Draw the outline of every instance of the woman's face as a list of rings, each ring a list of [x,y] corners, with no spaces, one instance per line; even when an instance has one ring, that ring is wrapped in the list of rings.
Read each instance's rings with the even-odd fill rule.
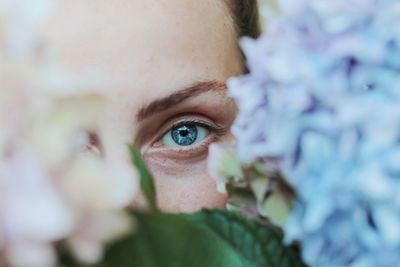
[[[162,210],[172,212],[192,212],[205,207],[224,207],[225,196],[217,193],[215,183],[208,175],[206,164],[209,143],[217,141],[225,141],[231,138],[229,128],[235,116],[235,106],[225,94],[225,82],[228,77],[240,74],[241,65],[237,42],[229,14],[223,0],[116,0],[112,1],[98,0],[60,0],[54,14],[44,28],[44,35],[56,49],[64,65],[77,72],[94,69],[106,75],[112,82],[108,102],[98,134],[104,156],[113,161],[121,161],[130,164],[126,143],[133,143],[141,153],[155,177],[159,205]]]

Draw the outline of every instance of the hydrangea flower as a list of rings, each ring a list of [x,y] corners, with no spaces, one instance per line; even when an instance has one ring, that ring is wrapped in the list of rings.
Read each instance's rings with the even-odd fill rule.
[[[2,0],[0,4],[0,185],[0,266],[16,266],[48,267],[57,265],[57,256],[56,245],[69,248],[80,261],[92,263],[100,259],[105,243],[131,230],[132,223],[124,208],[131,203],[136,191],[136,171],[130,166],[126,166],[107,161],[87,147],[90,142],[88,132],[94,130],[100,118],[105,101],[104,83],[95,75],[69,73],[46,56],[46,50],[35,33],[35,29],[46,16],[53,4],[53,0]]]
[[[249,162],[253,160],[273,157],[277,159],[280,170],[289,183],[294,187],[298,196],[295,206],[286,223],[285,230],[287,242],[297,241],[301,244],[303,259],[311,266],[336,266],[367,267],[400,266],[400,123],[400,2],[395,0],[279,0],[281,14],[270,21],[265,34],[257,40],[245,39],[241,43],[248,60],[250,74],[229,80],[230,95],[235,98],[239,108],[239,114],[232,130],[238,141],[237,148],[242,161]]]
[[[277,172],[274,161],[256,161],[246,164],[241,163],[236,152],[236,147],[234,143],[230,142],[226,143],[214,143],[209,146],[208,169],[210,176],[216,180],[218,191],[228,195],[227,209],[235,211],[240,213],[244,216],[271,223],[282,227],[286,220],[288,214],[292,209],[292,201],[294,198],[293,190]]]

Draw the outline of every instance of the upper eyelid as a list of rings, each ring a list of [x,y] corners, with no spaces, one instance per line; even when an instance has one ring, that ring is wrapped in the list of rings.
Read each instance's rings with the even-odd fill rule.
[[[214,124],[208,122],[204,120],[198,119],[183,119],[176,122],[175,122],[170,126],[169,126],[167,130],[163,132],[162,136],[164,136],[169,131],[175,127],[176,127],[187,124],[192,124],[198,126],[202,126],[215,133],[216,135],[221,136],[225,134],[227,132],[225,128],[222,126],[214,123]]]
[[[188,124],[198,125],[203,126],[207,128],[215,128],[214,126],[209,123],[206,122],[202,120],[194,119],[195,120],[188,119],[184,119],[177,122],[174,122],[169,128],[170,131],[172,128]]]
[[[174,128],[180,126],[188,124],[190,124],[198,126],[202,126],[208,129],[208,130],[215,131],[217,130],[217,127],[210,124],[202,120],[194,119],[183,119],[173,123],[164,130],[160,136],[160,138],[161,138],[170,131]]]

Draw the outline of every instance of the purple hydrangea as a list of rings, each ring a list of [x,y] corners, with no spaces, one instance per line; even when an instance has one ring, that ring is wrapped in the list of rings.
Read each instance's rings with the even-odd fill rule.
[[[259,158],[276,158],[283,174],[294,187],[298,195],[294,210],[289,216],[285,228],[287,242],[297,241],[301,244],[303,259],[311,266],[384,267],[400,266],[400,1],[394,0],[279,0],[281,14],[270,21],[265,34],[257,40],[243,39],[242,46],[248,61],[250,74],[229,80],[230,95],[236,99],[240,111],[232,130],[238,141],[239,157],[246,162]]]

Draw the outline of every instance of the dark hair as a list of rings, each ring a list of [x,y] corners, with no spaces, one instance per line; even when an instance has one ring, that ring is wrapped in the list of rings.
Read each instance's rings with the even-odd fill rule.
[[[233,21],[235,25],[235,29],[237,32],[239,38],[244,36],[248,36],[253,38],[257,38],[260,34],[261,30],[259,18],[259,12],[257,0],[228,0],[231,11],[233,17]]]
[[[228,1],[228,5],[230,10],[234,26],[234,29],[238,38],[238,39],[245,36],[253,38],[257,38],[261,33],[261,28],[260,24],[258,4],[258,0],[224,0]],[[244,73],[248,73],[249,71],[246,65],[246,58],[242,50],[240,48],[240,52],[242,64],[242,69]]]

